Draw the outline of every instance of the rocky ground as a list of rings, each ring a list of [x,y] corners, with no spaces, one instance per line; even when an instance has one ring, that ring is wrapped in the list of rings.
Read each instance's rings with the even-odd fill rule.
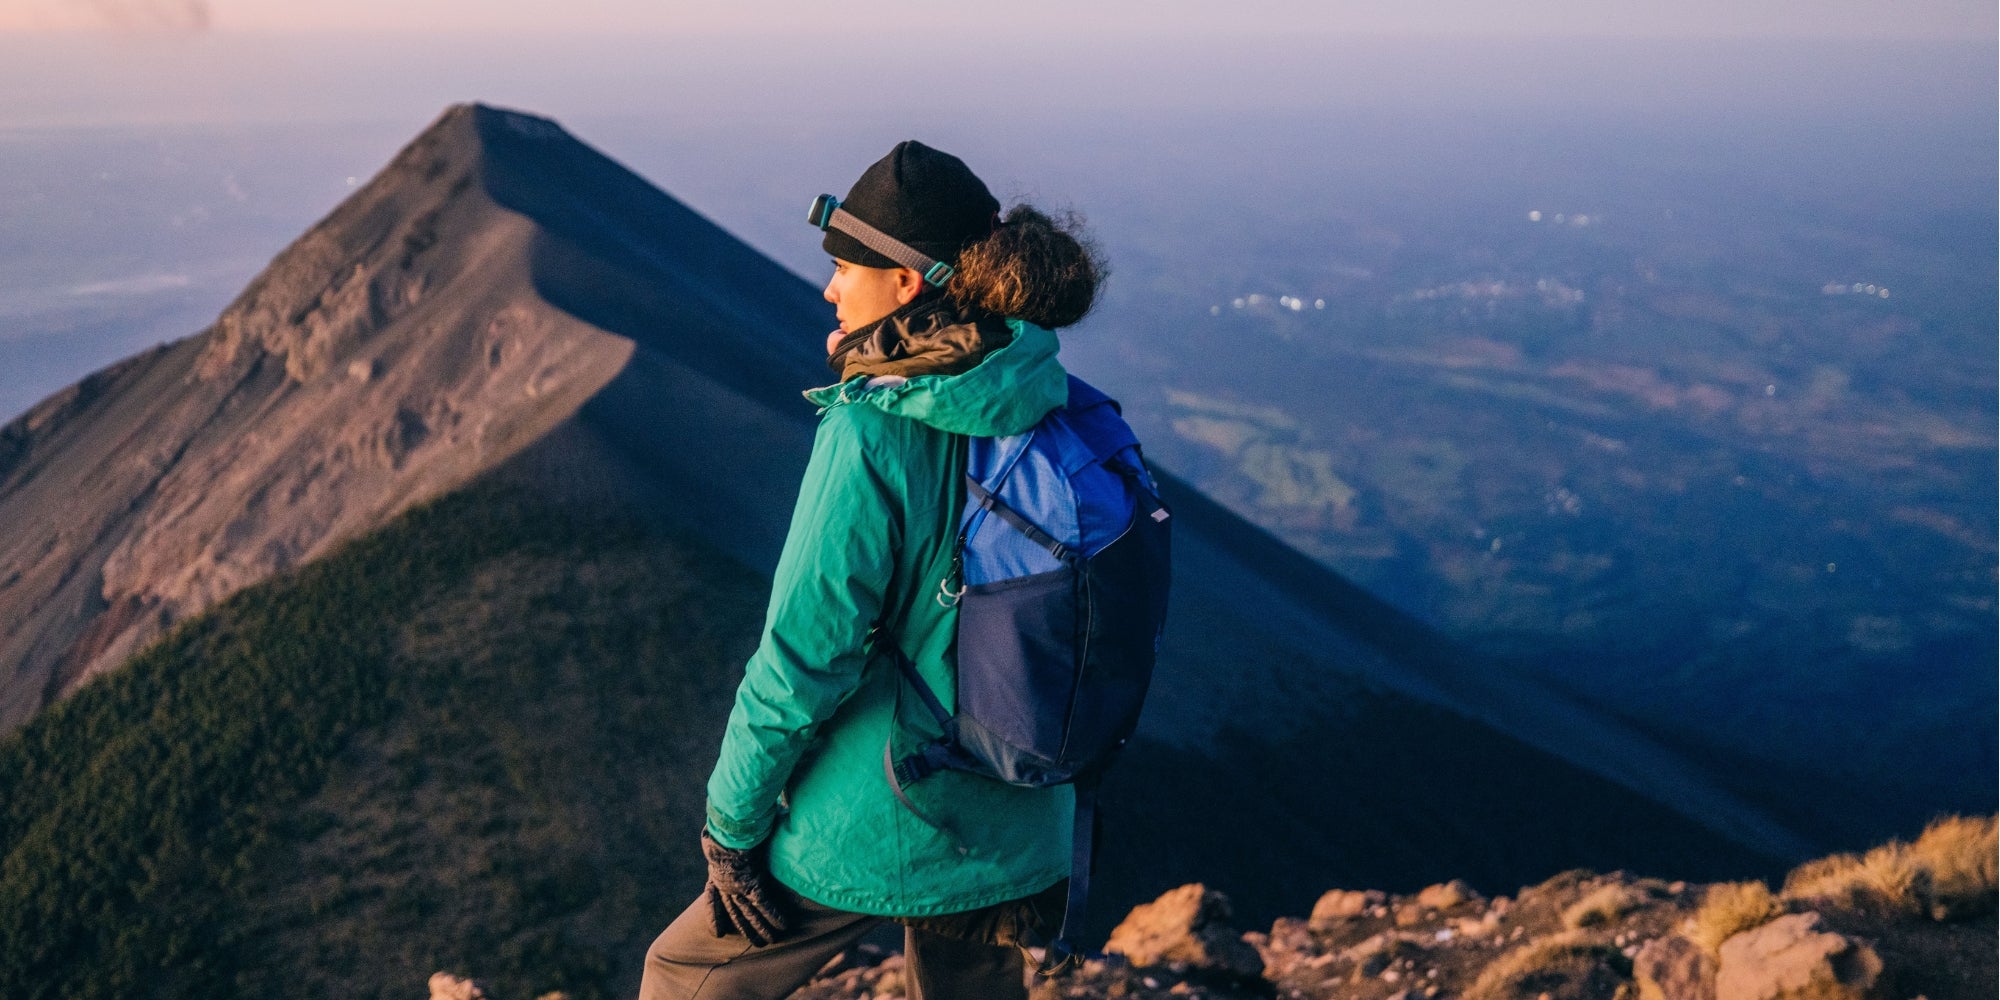
[[[1408,897],[1373,891],[1332,890],[1324,895],[1308,919],[1280,918],[1269,931],[1244,932],[1231,925],[1227,897],[1198,884],[1182,886],[1133,911],[1112,934],[1102,958],[1092,959],[1078,972],[1035,984],[1034,1000],[1066,998],[1352,998],[1356,1000],[1417,1000],[1469,996],[1485,970],[1502,957],[1528,950],[1546,955],[1527,1000],[1614,996],[1632,982],[1633,959],[1647,942],[1670,932],[1672,923],[1692,910],[1700,889],[1615,874],[1606,877],[1571,871],[1510,898],[1485,899],[1460,882],[1433,886]],[[846,954],[792,1000],[854,1000],[903,994],[900,954]],[[1488,989],[1482,996],[1514,995]]]
[[[1183,886],[1136,910],[1114,931],[1103,958],[1090,960],[1081,971],[1034,985],[1033,1000],[1120,998],[1127,1000],[1282,998],[1286,1000],[1796,1000],[1975,1000],[1994,996],[1994,918],[1898,929],[1844,914],[1836,920],[1811,909],[1789,914],[1729,937],[1715,955],[1686,935],[1710,887],[1574,870],[1508,897],[1484,898],[1458,882],[1432,886],[1408,897],[1345,889],[1327,892],[1308,919],[1280,918],[1268,933],[1230,927],[1227,898],[1198,884]],[[904,996],[902,955],[867,947],[842,955],[791,1000],[864,1000]],[[1950,958],[1936,965],[1919,964],[1919,956]]]
[[[1233,927],[1227,897],[1199,884],[1183,885],[1132,911],[1082,969],[1032,984],[1032,1000],[1243,1000],[1991,1000],[2000,976],[1995,903],[2000,844],[1993,818],[1939,820],[1914,843],[1891,842],[1862,855],[1838,855],[1803,864],[1776,893],[1762,882],[1694,884],[1574,869],[1508,896],[1486,898],[1462,882],[1433,885],[1409,896],[1340,888],[1324,893],[1307,918],[1280,917],[1267,932]],[[837,957],[791,1000],[875,1000],[905,996],[902,956],[864,944]],[[481,996],[470,983],[445,977],[433,980],[433,1000],[465,1000]]]

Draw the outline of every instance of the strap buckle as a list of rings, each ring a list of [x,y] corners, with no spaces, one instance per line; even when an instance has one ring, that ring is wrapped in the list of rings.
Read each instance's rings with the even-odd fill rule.
[[[1058,937],[1043,950],[1043,956],[1034,971],[1036,978],[1050,978],[1082,967],[1088,955],[1073,948],[1065,938]]]
[[[893,769],[898,782],[903,785],[913,784],[928,776],[934,769],[927,758],[920,754],[914,754],[905,757],[895,763]]]

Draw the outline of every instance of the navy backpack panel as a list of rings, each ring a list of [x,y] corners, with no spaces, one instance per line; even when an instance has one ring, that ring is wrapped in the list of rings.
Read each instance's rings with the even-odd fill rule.
[[[899,800],[925,820],[952,834],[949,818],[932,818],[916,808],[902,789],[941,768],[969,771],[1024,786],[1078,783],[1076,849],[1063,931],[1050,948],[1050,962],[1072,953],[1066,934],[1076,922],[1087,890],[1095,782],[1136,728],[1164,623],[1170,574],[1169,515],[1141,458],[1138,441],[1110,398],[1071,376],[1068,402],[1019,436],[968,439],[967,495],[952,578],[940,582],[937,599],[957,606],[957,712],[948,712],[906,659],[901,670],[940,724],[944,734],[898,760],[885,746],[884,769]]]
[[[911,756],[912,780],[940,766],[977,771],[1019,785],[1064,783],[1105,767],[1137,723],[1163,622],[1168,578],[1167,513],[1140,458],[1138,442],[1111,399],[1072,376],[1069,401],[1022,435],[968,439],[968,479],[955,580],[941,583],[940,597],[958,604],[958,711],[943,720],[945,737]]]

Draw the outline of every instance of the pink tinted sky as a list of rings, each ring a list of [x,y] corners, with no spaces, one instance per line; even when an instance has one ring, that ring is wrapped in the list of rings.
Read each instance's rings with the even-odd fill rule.
[[[1393,0],[1245,0],[1229,3],[1176,0],[993,0],[975,4],[896,0],[836,4],[818,0],[767,0],[731,3],[654,0],[493,0],[343,0],[323,4],[304,0],[0,0],[0,31],[318,31],[409,32],[462,31],[612,33],[807,32],[825,29],[830,37],[854,38],[869,27],[893,24],[945,31],[1052,32],[1144,32],[1174,35],[1267,31],[1559,36],[1834,38],[1923,38],[1981,41],[1996,37],[1996,6],[1991,0]]]
[[[448,101],[478,99],[561,115],[790,113],[806,107],[847,114],[895,107],[899,114],[1029,116],[1044,113],[1362,108],[1395,111],[1537,108],[1653,115],[1738,108],[1797,115],[1992,119],[1997,12],[1992,0],[1243,0],[1230,4],[1184,0],[740,0],[338,0],[0,0],[0,127],[425,119]]]

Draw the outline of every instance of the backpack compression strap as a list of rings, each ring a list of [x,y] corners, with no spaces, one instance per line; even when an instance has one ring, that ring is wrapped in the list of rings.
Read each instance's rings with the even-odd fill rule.
[[[917,753],[897,762],[893,753],[894,734],[884,743],[883,766],[886,780],[899,802],[921,821],[944,834],[960,856],[970,855],[970,847],[956,828],[949,821],[929,815],[912,801],[904,790],[904,785],[912,783],[945,766],[951,757],[948,748],[938,741],[929,742]],[[900,672],[916,689],[928,709],[942,726],[949,722],[949,714],[900,649],[894,649],[894,657]]]
[[[1078,951],[1072,943],[1072,934],[1081,929],[1088,896],[1093,857],[1098,779],[1093,777],[1076,781],[1071,871],[1063,918],[1055,939],[1044,951],[1044,958],[1035,973],[1039,976],[1051,976],[1082,963],[1087,953]]]
[[[921,821],[944,834],[960,857],[971,854],[970,847],[955,827],[947,821],[933,817],[918,808],[905,792],[897,775],[891,743],[885,743],[883,760],[885,776],[892,790],[901,804]]]
[[[1070,935],[1081,927],[1087,903],[1095,837],[1098,777],[1093,775],[1075,780],[1071,873],[1062,921],[1055,938],[1044,950],[1044,957],[1036,971],[1038,976],[1051,976],[1082,963],[1088,953],[1075,949]],[[970,853],[970,848],[952,823],[924,812],[911,800],[903,787],[951,765],[955,757],[948,745],[938,740],[926,744],[920,751],[897,762],[893,754],[893,737],[884,746],[883,765],[885,778],[899,802],[918,819],[943,833],[962,857]],[[893,652],[900,674],[913,686],[926,707],[942,726],[949,722],[949,713],[917,672],[913,663],[898,649]],[[1012,511],[1002,505],[994,509]]]
[[[979,506],[993,513],[1033,542],[1046,549],[1059,560],[1070,561],[1072,557],[1072,550],[1036,525],[1002,500],[998,495],[988,489],[976,479],[967,475],[967,488],[978,501]]]

